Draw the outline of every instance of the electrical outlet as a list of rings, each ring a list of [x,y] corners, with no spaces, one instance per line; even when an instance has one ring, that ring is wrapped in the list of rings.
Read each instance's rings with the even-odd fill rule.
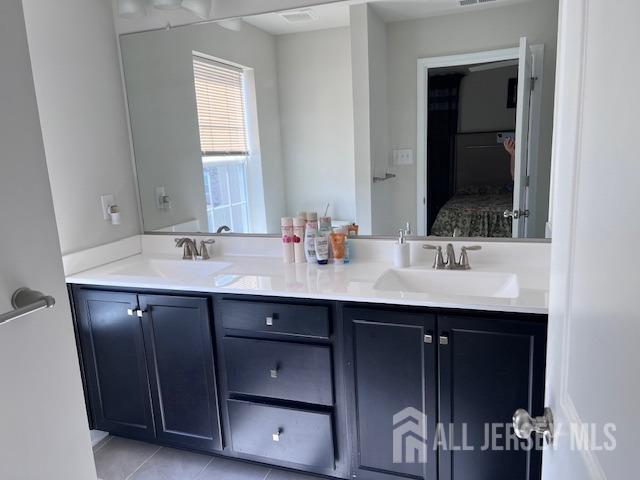
[[[111,221],[111,218],[107,210],[111,206],[116,205],[115,200],[115,198],[113,194],[105,194],[100,197],[101,199],[101,203],[103,216],[104,220]]]
[[[394,149],[392,158],[393,160],[393,165],[399,166],[408,165],[413,165],[413,149]]]

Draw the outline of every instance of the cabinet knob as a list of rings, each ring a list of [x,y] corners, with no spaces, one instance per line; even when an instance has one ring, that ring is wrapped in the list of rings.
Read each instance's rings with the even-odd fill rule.
[[[282,429],[278,429],[278,431],[272,434],[272,440],[275,442],[279,442],[282,434]]]
[[[145,312],[143,310],[137,309],[127,309],[127,315],[130,316],[136,316],[141,318]]]
[[[449,337],[445,335],[441,335],[439,339],[440,346],[441,345],[448,345],[449,343]]]
[[[139,309],[135,311],[137,312],[136,313],[137,317],[138,317],[142,318],[144,313],[146,312],[144,311]]]
[[[135,315],[135,311],[137,310],[133,309],[127,309],[127,315],[129,316],[133,316]]]
[[[266,325],[269,326],[273,326],[273,316],[267,316],[266,319]]]
[[[270,377],[276,379],[274,378],[278,378],[278,374],[279,368],[277,367],[270,369]]]

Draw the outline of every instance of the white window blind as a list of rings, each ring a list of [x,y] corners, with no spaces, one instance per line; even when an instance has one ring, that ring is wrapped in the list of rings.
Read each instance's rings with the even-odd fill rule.
[[[203,157],[236,156],[244,156],[248,154],[246,123],[245,115],[243,70],[234,67],[216,62],[194,54],[193,63],[199,128],[201,149]]]

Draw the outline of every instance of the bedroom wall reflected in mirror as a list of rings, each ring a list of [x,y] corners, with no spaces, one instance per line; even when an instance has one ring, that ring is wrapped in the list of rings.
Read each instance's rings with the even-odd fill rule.
[[[518,238],[544,238],[549,210],[558,0],[497,0],[462,6],[457,2],[375,0],[339,2],[286,12],[277,12],[217,23],[208,22],[120,35],[120,40],[145,232],[189,232],[280,233],[280,217],[313,211],[331,216],[335,226],[357,223],[360,235],[393,235],[409,221],[416,235]]]

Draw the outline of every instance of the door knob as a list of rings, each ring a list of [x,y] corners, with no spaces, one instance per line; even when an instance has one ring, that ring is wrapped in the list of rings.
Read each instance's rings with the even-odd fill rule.
[[[516,436],[521,439],[529,439],[534,432],[543,435],[548,445],[553,443],[554,425],[553,415],[551,409],[545,407],[543,416],[535,417],[531,417],[529,413],[523,409],[518,409],[513,416],[513,426]]]
[[[504,218],[510,218],[517,219],[522,217],[524,218],[529,217],[530,213],[529,210],[512,210],[506,209],[503,214]]]

